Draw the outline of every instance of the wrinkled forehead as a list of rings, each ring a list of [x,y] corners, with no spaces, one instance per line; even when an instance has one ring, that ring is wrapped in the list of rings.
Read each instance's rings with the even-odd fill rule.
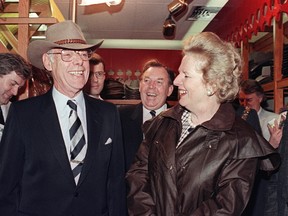
[[[62,48],[53,48],[49,50],[48,53],[51,52],[59,52],[63,50]]]
[[[154,80],[160,80],[158,79],[165,80],[169,80],[169,76],[165,68],[161,67],[152,67],[148,68],[142,75],[141,78],[143,79],[148,78]]]

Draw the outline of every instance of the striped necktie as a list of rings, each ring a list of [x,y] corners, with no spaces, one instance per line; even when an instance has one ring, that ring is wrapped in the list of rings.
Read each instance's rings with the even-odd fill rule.
[[[150,113],[153,119],[156,115],[156,111],[155,110],[151,110]]]
[[[69,116],[69,135],[71,143],[70,144],[70,162],[73,174],[76,184],[77,184],[79,179],[83,164],[86,153],[86,143],[83,128],[81,124],[81,122],[77,114],[77,103],[71,100],[68,100],[67,104],[71,109]]]

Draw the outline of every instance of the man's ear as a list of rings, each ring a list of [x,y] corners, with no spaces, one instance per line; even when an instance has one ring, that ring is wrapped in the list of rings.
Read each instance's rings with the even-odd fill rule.
[[[172,93],[174,89],[174,85],[170,85],[168,89],[168,92],[167,97],[169,97]]]
[[[261,94],[259,97],[258,95],[259,101],[259,103],[262,103],[264,98],[263,94],[262,96]]]
[[[43,64],[46,70],[51,71],[52,71],[52,63],[50,58],[47,53],[44,53],[42,56],[42,58]]]

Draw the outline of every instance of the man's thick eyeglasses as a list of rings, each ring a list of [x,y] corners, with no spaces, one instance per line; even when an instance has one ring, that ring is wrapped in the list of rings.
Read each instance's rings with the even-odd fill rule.
[[[96,77],[98,79],[103,79],[104,78],[106,73],[103,71],[98,71],[94,72],[90,71],[90,77]]]
[[[92,55],[93,52],[90,50],[66,50],[64,49],[60,51],[62,52],[50,52],[52,53],[47,52],[47,54],[60,54],[61,56],[62,61],[67,62],[71,62],[76,55],[76,54],[80,56],[80,58],[84,61],[89,61],[87,60],[91,59]]]

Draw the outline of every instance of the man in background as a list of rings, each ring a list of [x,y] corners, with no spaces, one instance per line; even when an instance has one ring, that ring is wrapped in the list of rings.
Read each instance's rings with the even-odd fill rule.
[[[241,84],[241,88],[239,94],[239,101],[242,106],[251,108],[252,109],[256,110],[258,115],[262,132],[263,137],[275,148],[278,148],[282,134],[282,129],[278,128],[278,125],[276,125],[274,120],[278,120],[279,116],[278,114],[268,111],[263,108],[265,103],[266,103],[266,99],[264,91],[262,87],[256,80],[248,79],[249,80],[244,80]],[[275,127],[273,127],[274,124]]]
[[[124,148],[126,164],[126,170],[128,170],[133,161],[135,155],[143,139],[142,124],[146,121],[152,118],[168,108],[169,106],[166,102],[167,97],[171,95],[174,89],[173,84],[174,76],[175,78],[174,72],[169,69],[158,61],[156,60],[150,60],[144,65],[140,79],[139,88],[141,103],[136,105],[120,106],[119,109],[122,127],[122,131],[124,144]]]
[[[93,53],[92,57],[89,61],[90,65],[90,73],[88,81],[84,88],[84,90],[88,95],[97,99],[103,100],[100,95],[101,92],[104,86],[105,76],[105,64],[103,60],[99,54]]]
[[[264,109],[266,101],[264,90],[260,84],[260,83],[255,80],[249,79],[245,80],[241,83],[239,95],[239,101],[242,106],[256,111],[258,115],[261,131],[263,136],[274,148],[278,148],[281,140],[282,134],[282,128],[280,128],[277,122],[279,115]],[[256,177],[253,190],[247,207],[243,215],[252,216],[260,216],[264,215],[265,197],[268,195],[267,191],[267,187],[269,187],[269,177],[265,173],[259,172]],[[270,126],[272,122],[274,126]]]
[[[26,80],[32,76],[32,72],[31,67],[21,56],[17,54],[7,53],[0,53],[0,106],[1,104],[0,111],[0,141],[1,138],[8,112],[9,107],[11,102],[10,101],[12,97],[17,95],[20,88],[24,85]]]

